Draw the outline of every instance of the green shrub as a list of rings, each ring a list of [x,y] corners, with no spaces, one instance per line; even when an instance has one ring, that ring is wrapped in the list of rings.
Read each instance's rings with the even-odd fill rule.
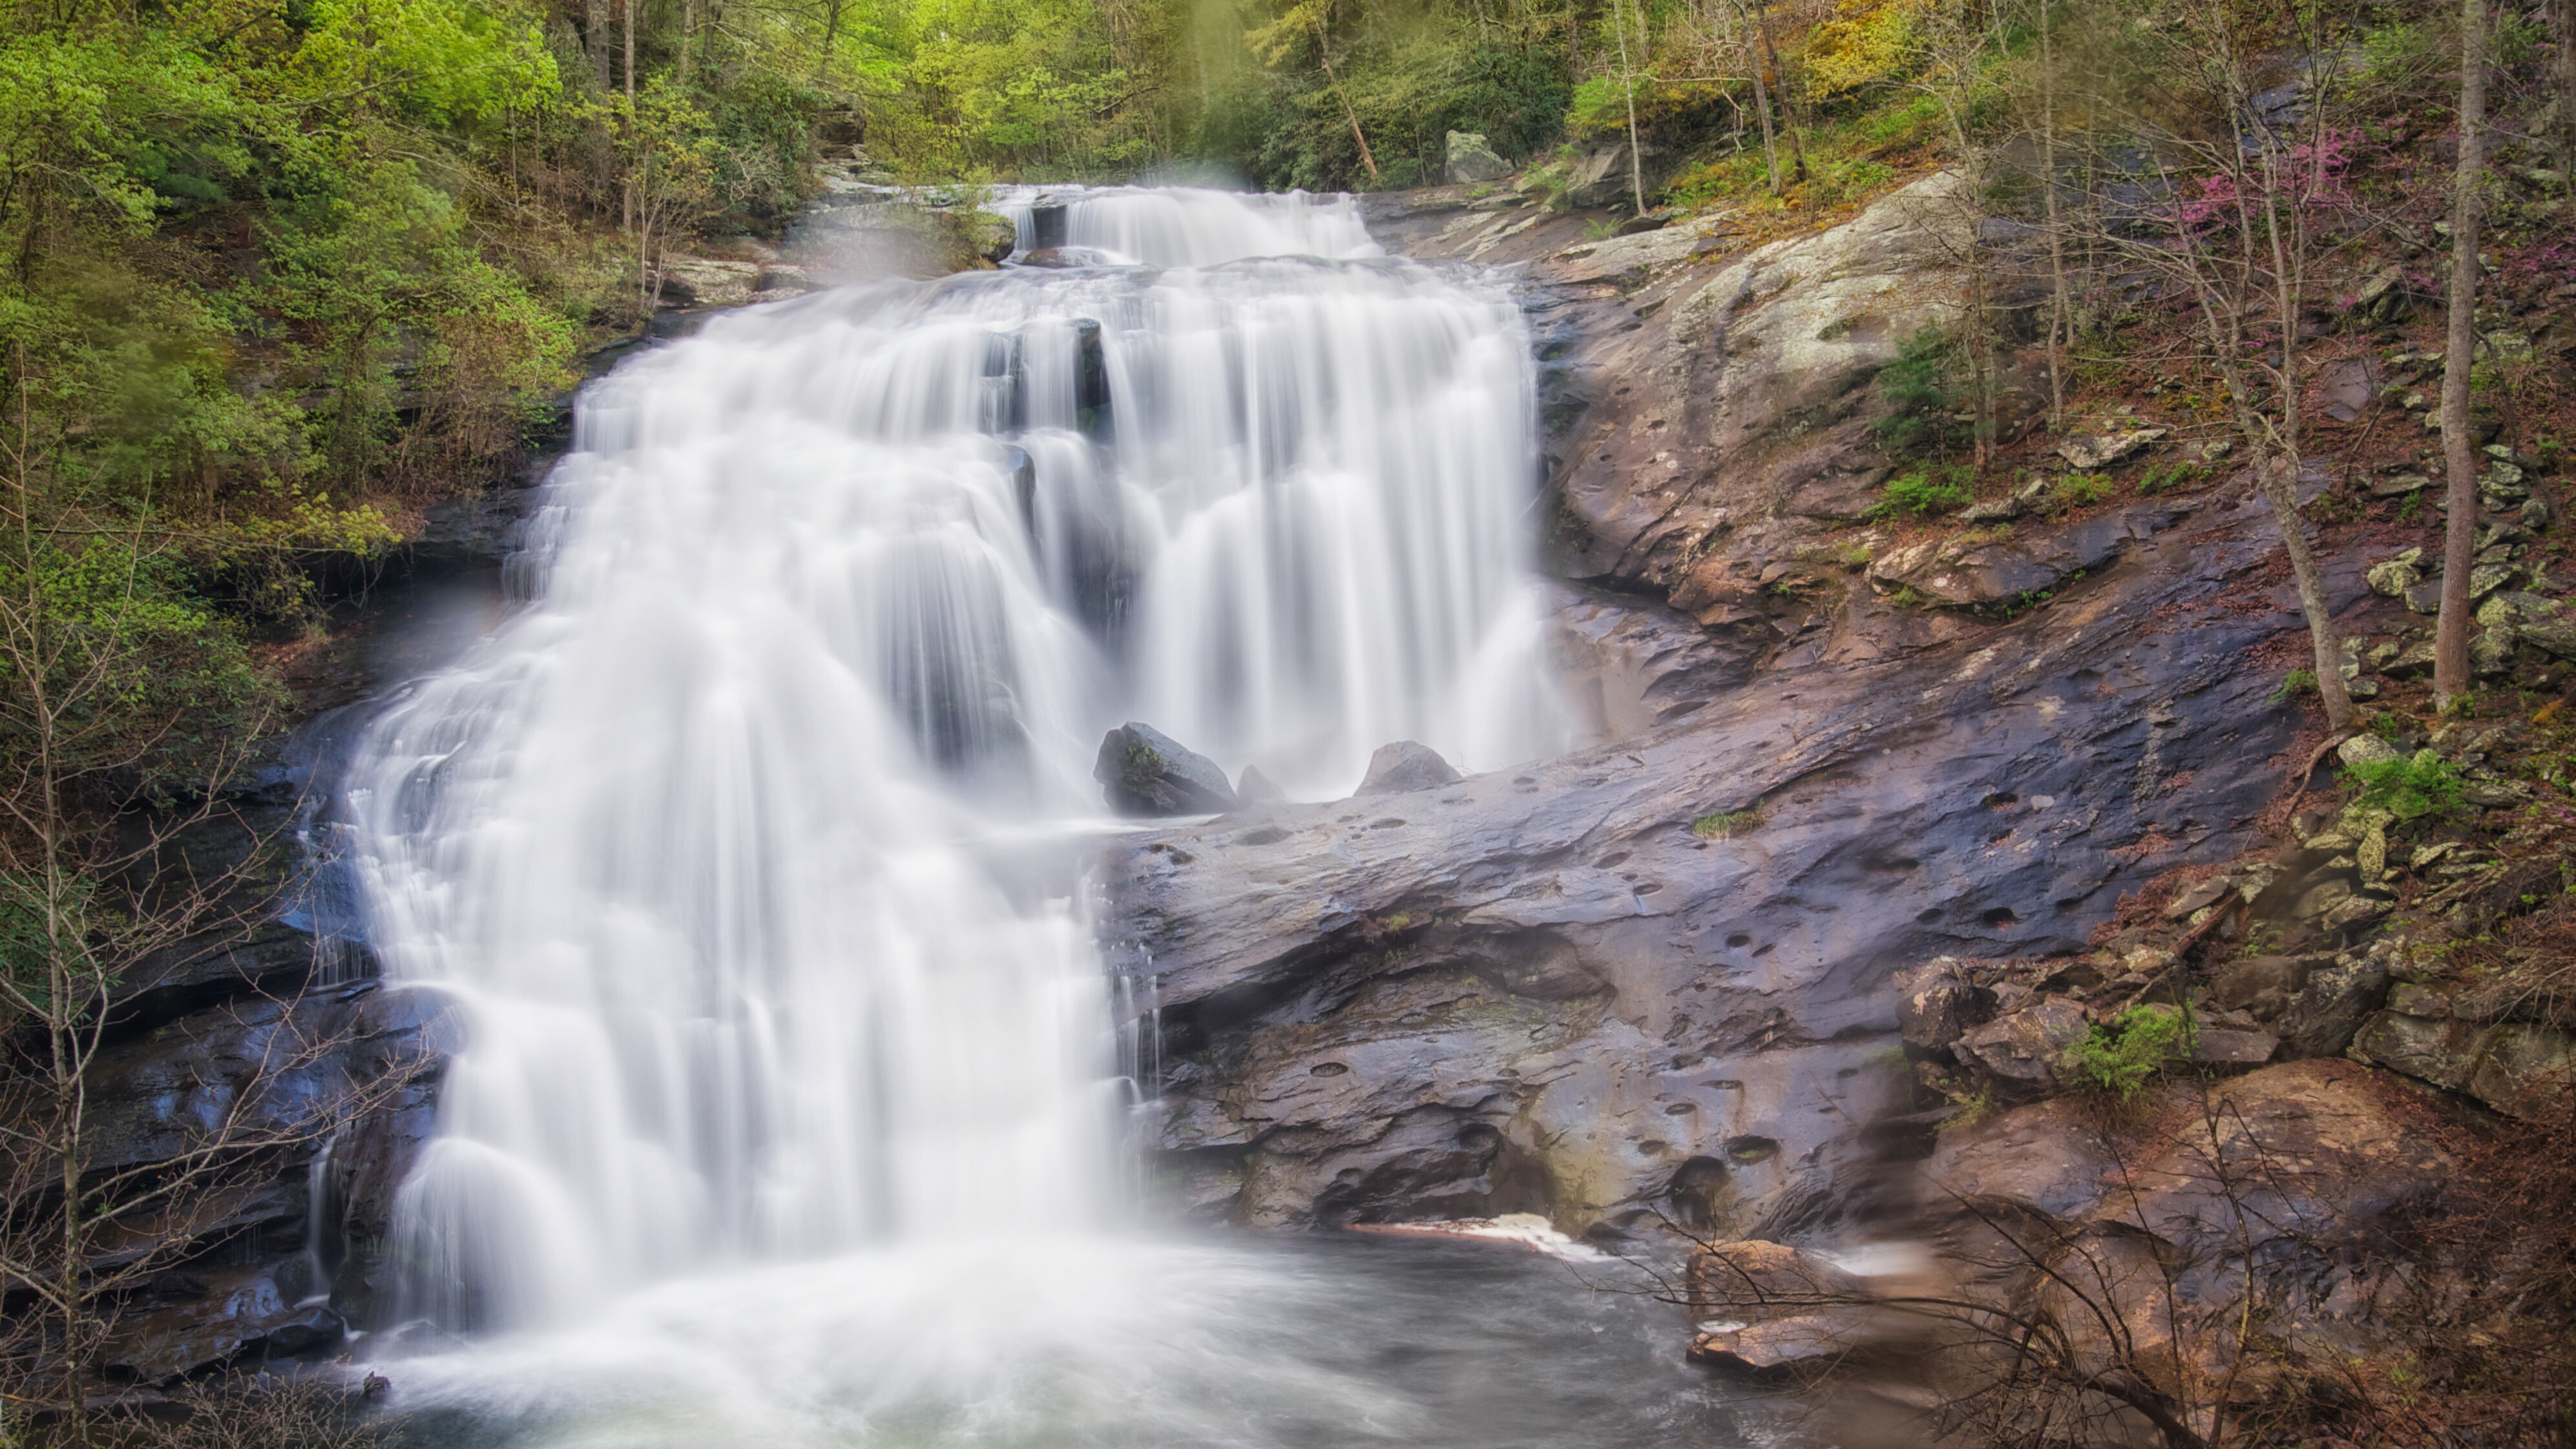
[[[1727,812],[1718,812],[1696,818],[1692,823],[1692,832],[1700,838],[1713,840],[1728,839],[1751,832],[1763,822],[1759,807],[1749,807],[1742,810]]]
[[[1870,518],[1878,519],[1908,514],[1918,517],[1955,511],[1972,501],[1973,494],[1957,470],[1946,470],[1937,478],[1929,469],[1918,467],[1890,479],[1883,487],[1881,501],[1870,510]]]
[[[2294,698],[2319,693],[2319,685],[2316,673],[2311,669],[2293,669],[2285,675],[2280,685],[2270,697],[2270,703],[2283,704]]]
[[[2207,470],[2199,463],[2178,460],[2153,467],[2142,475],[2137,486],[2139,494],[2149,496],[2187,485],[2202,476]]]
[[[2124,1099],[2132,1098],[2151,1080],[2174,1062],[2187,1059],[2197,1044],[2197,1026],[2189,1007],[2144,1003],[2130,1007],[2112,1020],[2093,1024],[2086,1035],[2067,1048],[2061,1063],[2078,1080]]]
[[[2077,474],[2069,474],[2055,485],[2052,495],[2054,506],[2063,509],[2081,508],[2097,504],[2109,496],[2113,489],[2113,482],[2107,474]]]
[[[2431,749],[2423,749],[2408,757],[2357,765],[2347,772],[2346,780],[2357,787],[2355,803],[2366,808],[2387,809],[2402,821],[2451,812],[2463,802],[2466,788],[2455,767]]]
[[[1879,391],[1894,411],[1872,426],[1880,444],[1894,454],[1944,446],[1951,441],[1955,428],[1950,416],[1959,403],[1951,382],[1958,370],[1952,344],[1937,328],[1926,326],[1900,344],[1898,358],[1881,369],[1876,380]]]

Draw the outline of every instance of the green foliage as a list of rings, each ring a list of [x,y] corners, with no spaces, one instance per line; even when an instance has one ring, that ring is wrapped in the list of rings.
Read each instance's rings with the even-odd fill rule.
[[[2176,460],[2150,467],[2139,479],[2137,488],[2140,495],[2149,496],[2187,486],[2205,476],[2208,470],[2204,464],[2181,460]]]
[[[1693,819],[1691,831],[1702,839],[1715,840],[1731,839],[1751,832],[1763,823],[1763,815],[1758,806],[1730,812],[1716,812]]]
[[[2062,510],[2093,506],[2108,498],[2113,490],[2113,480],[2106,474],[2071,473],[2057,482],[2051,491],[2052,505]]]
[[[2294,698],[2318,694],[2320,688],[2315,670],[2302,668],[2288,671],[2280,684],[2269,698],[2274,705],[2285,704]]]
[[[277,703],[276,687],[254,666],[236,622],[219,614],[198,591],[181,559],[148,547],[149,528],[70,540],[34,534],[31,549],[0,547],[0,615],[13,646],[0,654],[0,760],[20,779],[41,745],[58,780],[112,779],[118,795],[157,798],[199,786],[243,740],[257,733]]]
[[[2187,1060],[2197,1044],[2197,1025],[2190,1008],[2143,1002],[2130,1007],[2111,1020],[2092,1024],[2085,1036],[2066,1048],[2061,1064],[2077,1080],[2122,1099],[2133,1098],[2147,1083],[2177,1062]]]
[[[2354,803],[2365,808],[2387,809],[2401,821],[2448,814],[2464,803],[2465,785],[2455,766],[2430,749],[2423,749],[2410,756],[2355,766],[2347,772],[2347,780],[2355,788]]]
[[[1893,411],[1873,426],[1880,445],[1897,456],[1940,448],[1950,442],[1957,427],[1950,416],[1960,402],[1953,383],[1958,371],[1954,345],[1937,328],[1925,327],[1899,344],[1899,356],[1879,372],[1876,386]]]
[[[1503,157],[1539,157],[1566,132],[1568,108],[1576,104],[1574,77],[1565,48],[1549,41],[1559,17],[1538,16],[1512,26],[1479,22],[1473,14],[1412,6],[1347,7],[1326,15],[1321,7],[1289,5],[1246,36],[1252,59],[1209,87],[1189,139],[1191,149],[1268,187],[1347,188],[1435,183],[1444,175],[1448,131],[1481,133]],[[1371,178],[1352,132],[1354,119],[1365,134],[1379,174]]]
[[[1953,512],[1973,501],[1973,493],[1958,469],[1943,469],[1937,477],[1930,468],[1920,466],[1891,478],[1883,486],[1881,500],[1871,508],[1869,516],[1878,520],[1906,514],[1917,517]]]

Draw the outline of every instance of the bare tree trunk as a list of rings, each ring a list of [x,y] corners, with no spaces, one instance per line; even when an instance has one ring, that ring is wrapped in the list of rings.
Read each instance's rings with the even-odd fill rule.
[[[1762,133],[1769,189],[1776,197],[1782,189],[1772,108],[1765,79],[1762,61],[1756,48],[1753,23],[1740,0],[1736,10],[1744,27],[1743,42],[1748,70],[1753,81]]]
[[[817,78],[818,84],[828,77],[831,61],[835,50],[838,26],[844,10],[844,0],[828,0],[827,13],[827,26],[817,67]]]
[[[1642,216],[1646,210],[1642,190],[1641,140],[1636,115],[1633,73],[1624,31],[1623,0],[1612,0],[1611,6],[1626,97],[1627,134],[1635,214]]]
[[[2557,124],[2557,145],[2562,193],[2572,226],[2576,224],[2576,0],[2556,0],[2552,13],[2557,72],[2558,111]]]
[[[636,231],[638,199],[635,183],[633,151],[637,143],[635,65],[635,25],[634,0],[623,0],[623,83],[625,106],[624,125],[630,148],[623,188],[622,226],[630,232]]]
[[[1782,109],[1792,147],[1795,178],[1802,183],[1809,179],[1810,174],[1803,143],[1797,107],[1790,101],[1786,71],[1781,65],[1767,25],[1767,8],[1756,18],[1755,29],[1773,76],[1778,78]]]
[[[607,0],[584,0],[584,48],[591,67],[595,84],[602,91],[608,91],[611,81],[608,31],[611,25]]]
[[[2447,516],[2443,578],[2435,648],[2435,694],[2438,705],[2445,706],[2471,688],[2468,645],[2478,500],[2470,406],[2470,379],[2477,340],[2475,314],[2478,286],[2479,183],[2483,166],[2485,92],[2487,64],[2485,0],[2464,0],[2458,152],[2451,217],[2453,237],[2441,418],[2446,470]]]
[[[1372,155],[1356,113],[1339,81],[1330,61],[1328,38],[1319,18],[1316,27],[1319,60],[1337,99],[1341,101],[1349,127],[1365,169],[1373,182],[1381,177]]]
[[[2300,349],[2306,263],[2311,247],[2303,207],[2307,193],[2300,175],[2281,175],[2282,148],[2267,136],[2262,154],[2265,236],[2270,250],[2274,308],[2282,339],[2279,364],[2281,467],[2271,478],[2269,499],[2278,516],[2312,638],[2318,687],[2330,729],[2339,734],[2352,728],[2352,703],[2342,671],[2343,655],[2320,574],[2309,548],[2298,504],[2298,482],[2303,463],[2302,371]],[[2319,95],[2310,104],[2311,156],[2321,154],[2327,102]]]
[[[2063,350],[2071,341],[2071,313],[2064,249],[2065,231],[2060,205],[2054,110],[2055,84],[2049,0],[2039,0],[2038,30],[2042,91],[2041,122],[2041,184],[2047,230],[2052,282],[2051,310],[2047,344],[2050,387],[2050,425],[2052,433],[2064,430]]]
[[[693,60],[692,50],[694,33],[697,27],[697,0],[683,0],[677,61],[677,78],[684,87],[691,80]],[[829,49],[827,40],[826,59],[828,65]]]

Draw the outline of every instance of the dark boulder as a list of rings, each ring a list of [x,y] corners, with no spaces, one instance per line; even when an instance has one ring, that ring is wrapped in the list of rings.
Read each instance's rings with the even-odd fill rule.
[[[1410,741],[1402,741],[1381,747],[1373,754],[1365,778],[1354,794],[1361,796],[1395,794],[1438,787],[1458,782],[1463,777],[1439,755],[1424,745]]]
[[[1237,808],[1239,799],[1218,765],[1148,726],[1131,721],[1105,735],[1093,772],[1111,809],[1128,816],[1171,816],[1219,813]]]

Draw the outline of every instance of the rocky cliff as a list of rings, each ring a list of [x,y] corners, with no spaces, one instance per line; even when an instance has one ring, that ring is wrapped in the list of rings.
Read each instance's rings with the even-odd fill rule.
[[[1539,1210],[1596,1237],[1682,1228],[1755,1237],[1858,1210],[1882,1133],[1905,1131],[1912,1087],[1897,1033],[1896,970],[1931,957],[2079,952],[2126,893],[2180,864],[2232,857],[2291,770],[2292,716],[2247,654],[2298,626],[2269,515],[2229,487],[2062,523],[2039,519],[1981,554],[1920,550],[1982,612],[1900,604],[1882,562],[1906,541],[1857,523],[1885,470],[1868,428],[1886,407],[1870,384],[1906,336],[1957,303],[1949,182],[1936,175],[1819,234],[1739,249],[1715,226],[1588,239],[1578,222],[1452,190],[1393,203],[1378,225],[1414,253],[1512,266],[1540,348],[1567,674],[1601,741],[1569,757],[1400,796],[1254,808],[1124,839],[1104,863],[1112,935],[1154,990],[1166,1047],[1161,1152],[1182,1203],[1247,1224],[1332,1223]]]

